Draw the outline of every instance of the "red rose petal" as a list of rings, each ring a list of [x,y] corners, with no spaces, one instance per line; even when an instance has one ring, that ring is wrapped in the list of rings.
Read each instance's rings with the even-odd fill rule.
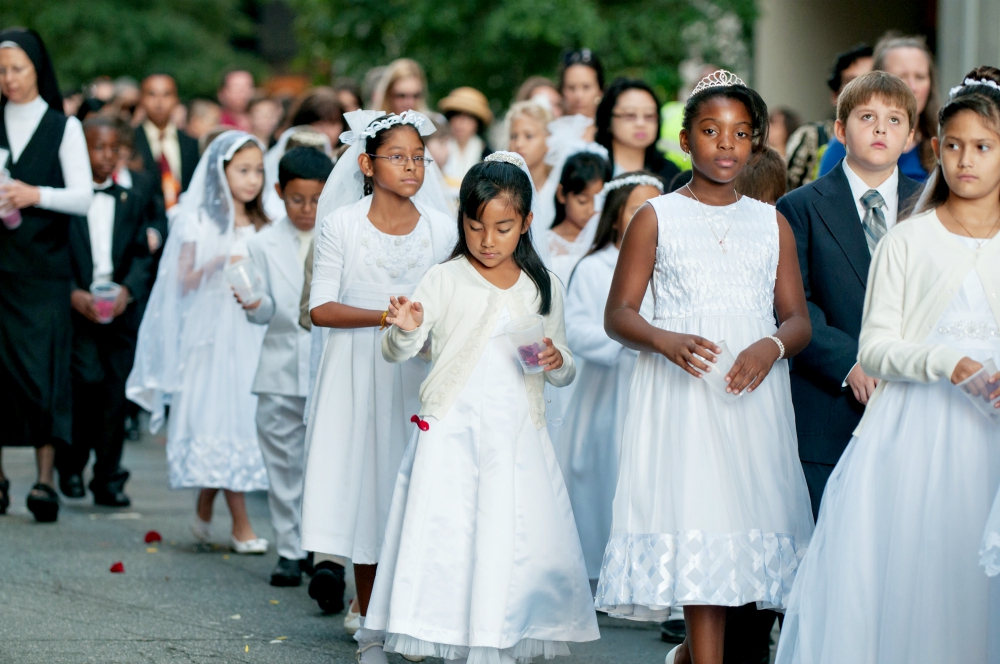
[[[150,530],[145,534],[144,541],[146,544],[162,541],[162,537],[159,532],[154,530]]]
[[[125,571],[123,563],[119,561],[113,564],[110,569],[110,573],[124,573]]]

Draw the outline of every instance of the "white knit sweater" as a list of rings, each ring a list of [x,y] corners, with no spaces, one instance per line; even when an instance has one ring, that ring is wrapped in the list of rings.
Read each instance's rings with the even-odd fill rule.
[[[987,295],[994,316],[1000,325],[1000,237],[993,239],[977,251],[969,248],[953,237],[941,223],[934,209],[900,223],[885,235],[876,249],[870,270],[859,349],[859,361],[867,374],[883,381],[876,390],[855,433],[860,433],[875,401],[881,394],[887,381],[933,382],[944,379],[949,380],[964,353],[946,345],[924,343],[932,329],[952,301],[971,270],[976,270]]]
[[[456,400],[481,356],[505,306],[513,318],[538,312],[540,300],[537,288],[524,271],[514,285],[505,291],[489,283],[463,256],[430,268],[420,282],[410,299],[423,305],[424,317],[422,325],[409,333],[393,325],[382,338],[382,355],[388,362],[402,362],[418,354],[429,336],[431,340],[432,369],[420,389],[421,415],[442,419]],[[538,429],[545,427],[544,381],[560,387],[570,384],[576,375],[575,363],[566,342],[563,308],[563,292],[559,280],[550,274],[553,291],[550,312],[544,318],[545,334],[563,355],[563,366],[558,370],[524,375],[533,424]]]

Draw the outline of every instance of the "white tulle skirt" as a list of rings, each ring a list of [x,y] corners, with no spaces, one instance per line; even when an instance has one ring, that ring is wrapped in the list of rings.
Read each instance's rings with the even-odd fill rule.
[[[639,620],[666,620],[672,606],[693,604],[735,606],[756,602],[760,608],[784,609],[800,559],[812,535],[813,523],[808,492],[798,455],[787,362],[779,361],[758,388],[733,402],[726,401],[706,384],[658,354],[640,353],[633,373],[623,436],[611,536],[606,549],[595,601],[598,608],[616,616]],[[653,320],[653,325],[673,331],[697,334],[716,342],[725,341],[734,355],[775,330],[772,322],[749,316],[716,316]]]
[[[852,440],[826,486],[818,524],[809,551],[800,568],[783,627],[777,658],[779,664],[838,664],[849,662],[887,664],[1000,663],[1000,578],[988,579],[980,565],[980,545],[991,502],[1000,482],[1000,426],[978,413],[957,388],[944,381],[935,384],[891,383],[873,406],[861,435]]]

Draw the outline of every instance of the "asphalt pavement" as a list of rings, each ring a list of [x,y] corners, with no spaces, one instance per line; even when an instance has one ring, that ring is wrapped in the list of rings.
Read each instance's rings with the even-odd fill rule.
[[[0,516],[0,664],[26,664],[168,662],[243,662],[348,664],[355,661],[356,644],[343,628],[343,615],[324,615],[307,595],[306,582],[299,588],[274,588],[267,581],[277,558],[273,549],[265,556],[240,556],[229,549],[230,520],[221,494],[216,502],[212,546],[197,545],[190,531],[196,492],[168,489],[164,439],[144,434],[140,441],[127,443],[123,463],[133,473],[126,489],[133,501],[132,508],[118,510],[93,506],[91,498],[64,500],[57,524],[36,524],[24,504],[35,475],[33,449],[4,448],[3,469],[11,481],[12,504],[6,516]],[[612,619],[599,614],[601,640],[586,644],[571,644],[571,656],[555,660],[553,664],[660,664],[671,646],[660,641],[658,625]],[[272,539],[265,493],[249,494],[248,506],[257,535]],[[146,544],[145,535],[155,529],[163,542]],[[124,573],[110,573],[112,565],[121,562]],[[395,654],[388,656],[392,664],[405,663]],[[354,593],[352,578],[347,593]]]

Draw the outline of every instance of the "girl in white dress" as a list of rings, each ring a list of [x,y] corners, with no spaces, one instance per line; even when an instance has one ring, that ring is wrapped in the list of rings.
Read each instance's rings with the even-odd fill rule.
[[[395,480],[410,433],[409,417],[419,410],[418,389],[428,370],[424,359],[394,365],[383,360],[377,346],[387,322],[385,305],[391,295],[409,295],[429,268],[447,258],[454,245],[454,222],[439,208],[414,199],[425,183],[425,172],[431,166],[420,131],[434,128],[425,116],[412,112],[384,117],[381,112],[356,111],[345,116],[353,131],[341,138],[353,148],[338,161],[321,198],[319,213],[324,214],[315,247],[314,266],[309,307],[314,330],[328,329],[310,404],[302,516],[303,549],[353,561],[361,616],[365,616],[380,554]],[[376,647],[366,649],[363,661],[385,662],[380,635],[362,631],[358,636]]]
[[[591,247],[598,223],[600,207],[597,200],[607,180],[611,179],[611,167],[606,157],[595,152],[583,151],[570,155],[563,165],[555,193],[555,216],[547,235],[547,245],[552,269],[565,286],[568,282],[575,265]]]
[[[398,363],[416,355],[429,339],[434,366],[422,386],[419,416],[396,485],[379,570],[366,623],[388,633],[385,649],[411,656],[432,656],[469,664],[505,664],[568,653],[567,643],[599,638],[583,558],[568,498],[546,429],[543,384],[563,385],[574,379],[575,367],[565,341],[561,284],[545,269],[530,240],[531,184],[521,157],[501,151],[469,170],[460,195],[460,238],[450,261],[431,268],[411,297],[391,298],[389,322],[394,325],[381,340],[384,358]],[[503,328],[512,320],[539,313],[544,329],[544,349],[531,360],[545,371],[526,375]]]
[[[611,511],[618,474],[619,447],[626,412],[628,388],[638,353],[609,338],[604,328],[604,310],[624,233],[633,215],[646,201],[662,194],[664,185],[653,173],[639,171],[618,176],[605,186],[606,201],[592,248],[572,272],[566,299],[566,339],[578,365],[576,387],[566,408],[565,421],[557,430],[560,441],[556,448],[580,537],[591,585],[595,588],[611,529]],[[647,320],[652,320],[652,298],[647,291],[640,313]]]
[[[718,71],[702,81],[686,103],[681,143],[693,160],[692,182],[683,190],[653,199],[635,214],[624,238],[604,316],[609,336],[640,352],[633,374],[622,441],[618,483],[613,506],[613,524],[595,600],[599,610],[635,620],[664,620],[672,606],[683,606],[688,636],[668,657],[668,662],[722,663],[726,608],[756,603],[759,608],[784,609],[797,566],[813,530],[808,492],[798,457],[786,357],[799,353],[809,342],[811,330],[791,228],[773,206],[736,195],[732,183],[752,154],[766,149],[767,110],[761,97],[729,72]],[[737,358],[725,375],[725,387],[716,391],[702,375],[716,362],[723,341]],[[652,324],[641,316],[640,307],[651,279],[655,308]]]
[[[978,565],[980,543],[990,506],[1000,481],[1000,409],[985,417],[956,385],[980,371],[989,360],[1000,367],[1000,238],[1000,105],[1000,71],[984,67],[972,71],[941,110],[939,135],[932,140],[939,162],[912,217],[898,224],[879,242],[873,257],[859,347],[859,360],[866,373],[880,381],[855,434],[827,484],[814,539],[795,583],[776,658],[781,663],[875,662],[879,664],[1000,663],[1000,579],[987,579]]]
[[[256,396],[250,392],[265,330],[248,322],[225,276],[224,267],[247,256],[246,240],[267,222],[260,197],[264,181],[263,146],[253,135],[231,130],[217,137],[207,148],[194,173],[191,184],[171,213],[171,230],[150,299],[139,330],[136,359],[125,389],[128,398],[152,413],[150,428],[155,433],[163,422],[165,403],[171,404],[167,448],[170,484],[171,488],[201,487],[192,529],[198,541],[208,541],[214,498],[222,488],[233,520],[232,544],[237,553],[265,553],[268,541],[256,537],[246,512],[244,492],[269,488],[255,428]]]

